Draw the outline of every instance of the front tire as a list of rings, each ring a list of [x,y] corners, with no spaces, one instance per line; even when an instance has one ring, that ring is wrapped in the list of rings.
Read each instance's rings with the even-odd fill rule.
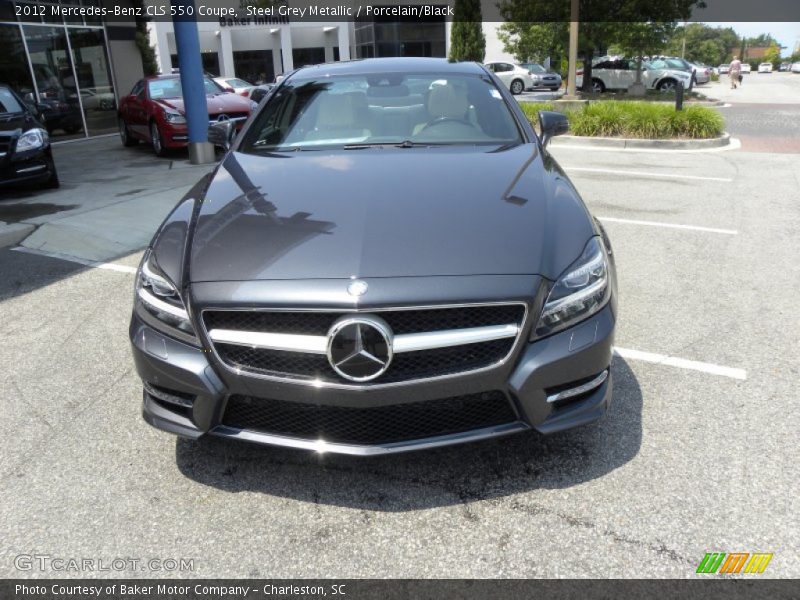
[[[162,157],[166,156],[166,148],[164,147],[163,138],[156,122],[152,120],[150,126],[150,131],[151,143],[154,151],[157,156]]]
[[[517,95],[521,94],[524,90],[524,85],[523,81],[519,79],[516,79],[511,82],[510,89],[512,95]]]
[[[600,79],[594,78],[592,80],[592,92],[597,93],[604,93],[606,89],[605,85]]]
[[[56,189],[60,187],[60,181],[54,164],[51,160],[50,165],[50,176],[45,183],[44,187],[48,189]]]
[[[677,81],[673,79],[667,79],[660,82],[657,87],[658,90],[664,93],[675,92],[677,88]]]
[[[134,146],[138,144],[138,140],[131,136],[126,124],[123,119],[119,119],[118,123],[121,142],[126,147],[130,147]]]

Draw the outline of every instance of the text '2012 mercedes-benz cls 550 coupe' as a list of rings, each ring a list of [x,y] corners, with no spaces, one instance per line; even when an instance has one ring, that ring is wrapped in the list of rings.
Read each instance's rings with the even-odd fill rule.
[[[483,65],[432,59],[374,59],[307,67],[293,72],[271,91],[213,171],[194,186],[167,217],[147,249],[138,272],[130,333],[136,365],[144,385],[143,417],[154,426],[191,439],[208,435],[325,452],[371,455],[435,447],[531,430],[550,433],[595,421],[604,415],[612,397],[610,368],[616,313],[616,275],[609,240],[545,145],[550,137],[567,131],[566,119],[559,113],[541,113],[539,137],[505,87]]]

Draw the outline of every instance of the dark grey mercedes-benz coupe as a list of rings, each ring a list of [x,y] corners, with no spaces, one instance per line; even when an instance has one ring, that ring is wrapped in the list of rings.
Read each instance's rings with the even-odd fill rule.
[[[168,216],[146,251],[138,274],[130,333],[135,361],[144,385],[143,417],[154,426],[190,439],[208,435],[327,452],[374,455],[460,443],[534,429],[546,434],[595,421],[605,414],[612,396],[610,368],[616,313],[616,277],[610,242],[546,147],[548,137],[567,131],[564,115],[542,112],[540,138],[501,82],[480,64],[406,58],[353,61],[298,69],[271,91],[213,171],[196,184]]]

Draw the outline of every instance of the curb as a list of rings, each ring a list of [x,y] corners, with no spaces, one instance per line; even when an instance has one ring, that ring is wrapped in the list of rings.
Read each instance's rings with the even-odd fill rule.
[[[0,221],[0,248],[17,245],[36,229],[36,225],[21,223],[7,223]]]
[[[566,145],[579,146],[590,148],[621,148],[688,150],[719,148],[730,145],[730,134],[726,133],[720,137],[709,139],[667,140],[659,140],[639,139],[572,136],[567,135],[554,138],[549,142],[554,147]]]

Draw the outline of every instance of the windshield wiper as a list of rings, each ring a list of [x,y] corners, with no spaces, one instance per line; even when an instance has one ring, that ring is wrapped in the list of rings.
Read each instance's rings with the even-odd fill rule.
[[[379,142],[346,144],[342,147],[346,150],[358,150],[379,147],[410,148],[440,146],[453,144],[445,142],[414,142],[410,140],[405,140],[401,142]]]

